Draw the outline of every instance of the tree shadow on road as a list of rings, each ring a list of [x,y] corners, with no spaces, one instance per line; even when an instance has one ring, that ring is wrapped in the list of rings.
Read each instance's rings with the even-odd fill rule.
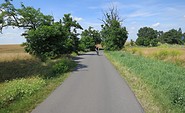
[[[87,71],[88,67],[87,65],[82,64],[78,64],[76,68],[75,67],[74,71]]]

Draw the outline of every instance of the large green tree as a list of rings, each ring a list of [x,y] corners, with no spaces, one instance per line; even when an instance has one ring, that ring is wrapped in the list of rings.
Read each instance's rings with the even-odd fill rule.
[[[37,10],[32,7],[27,7],[22,3],[20,9],[16,9],[12,3],[8,0],[6,2],[0,5],[0,12],[1,10],[0,17],[0,25],[1,31],[3,27],[8,26],[23,27],[21,28],[27,29],[26,33],[23,33],[26,35],[24,35],[27,41],[28,42],[24,43],[25,49],[27,52],[39,58],[43,61],[47,60],[45,59],[55,58],[63,54],[68,54],[73,52],[78,52],[79,40],[77,36],[79,35],[77,32],[78,29],[82,29],[82,28],[79,23],[73,19],[71,15],[69,14],[65,14],[63,18],[63,19],[58,22],[54,22],[54,18],[53,17],[49,15],[44,15],[38,8]]]
[[[172,29],[164,33],[161,37],[161,41],[162,43],[175,44],[183,44],[183,38],[182,40],[183,33],[182,35],[182,31],[179,27],[179,30]]]
[[[78,36],[77,29],[82,29],[80,25],[75,21],[73,21],[72,16],[71,18],[70,14],[65,14],[63,20],[61,20],[58,22],[56,22],[51,25],[42,25],[37,28],[38,29],[33,29],[28,31],[28,35],[26,35],[26,40],[28,41],[24,44],[27,52],[36,56],[42,60],[44,61],[47,59],[55,58],[60,56],[63,54],[69,54],[73,52],[78,52],[79,40],[77,36]]]
[[[82,50],[94,50],[95,49],[95,45],[98,44],[102,43],[101,42],[101,39],[99,31],[93,29],[93,27],[89,27],[89,28],[84,30],[81,35],[80,44],[81,51]]]
[[[103,23],[101,33],[103,41],[104,48],[108,50],[119,50],[123,48],[126,41],[128,37],[128,33],[126,29],[126,27],[122,27],[122,21],[119,16],[118,13],[117,9],[113,7],[109,11],[104,13],[104,19],[102,19]]]
[[[142,46],[151,46],[149,45],[153,46],[157,46],[158,40],[157,41],[158,33],[158,32],[152,28],[148,27],[142,27],[144,28],[140,28],[138,31],[138,35],[137,33],[138,37],[136,41],[136,44]]]
[[[83,29],[79,23],[75,20],[72,18],[71,14],[64,14],[63,20],[60,20],[64,25],[65,30],[67,34],[67,38],[71,41],[68,42],[69,49],[68,52],[72,52],[73,51],[77,53],[78,53],[79,47],[79,42],[80,44],[79,40],[78,35],[81,35],[76,31],[79,29],[83,30]]]
[[[0,29],[2,32],[3,27],[10,26],[18,27],[22,27],[22,28],[30,30],[32,29],[36,30],[35,29],[42,25],[51,25],[53,22],[53,17],[49,15],[44,15],[41,11],[40,13],[40,9],[37,9],[37,10],[32,7],[28,6],[27,8],[22,2],[21,4],[21,8],[18,9],[14,7],[14,5],[9,1],[6,2],[0,5],[0,12],[1,10],[0,17]]]

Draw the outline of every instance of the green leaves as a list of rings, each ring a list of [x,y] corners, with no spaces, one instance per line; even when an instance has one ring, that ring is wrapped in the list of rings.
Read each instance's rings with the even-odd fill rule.
[[[78,34],[74,31],[76,31],[76,29],[80,29],[79,24],[75,21],[73,21],[72,16],[71,18],[69,13],[68,15],[63,18],[65,20],[58,22],[56,22],[50,25],[40,25],[37,29],[33,29],[29,30],[26,37],[25,37],[27,41],[24,45],[25,45],[25,50],[29,53],[39,58],[43,61],[46,61],[47,59],[51,59],[59,57],[64,54],[69,54],[73,52],[73,51],[77,53],[79,44]]]
[[[142,27],[144,28],[140,28],[137,35],[138,35],[138,37],[136,41],[136,44],[142,46],[157,46],[158,42],[172,44],[184,44],[184,34],[183,36],[182,31],[180,27],[179,30],[172,29],[164,33],[163,31],[157,31],[152,28],[148,27]]]
[[[59,62],[52,67],[53,73],[56,75],[64,73],[69,71],[75,67],[76,66],[74,61],[73,61],[69,59],[61,59]]]
[[[142,27],[144,28],[140,28],[138,31],[138,35],[137,33],[138,37],[136,41],[136,44],[142,46],[157,46],[158,41],[157,38],[158,32],[152,28],[148,27]]]
[[[46,84],[44,80],[38,77],[34,77],[36,78],[25,79],[15,80],[5,83],[5,86],[2,91],[1,89],[0,98],[0,108],[4,107],[13,102],[14,101],[26,96],[29,96],[40,89],[41,88]]]
[[[126,29],[126,27],[122,27],[121,25],[121,21],[119,17],[118,13],[116,9],[112,8],[111,10],[110,8],[110,12],[107,12],[103,15],[105,16],[105,20],[101,20],[104,22],[104,25],[102,25],[102,29],[101,33],[103,41],[103,45],[105,46],[105,49],[110,50],[118,50],[122,49],[128,37],[128,33]]]
[[[95,45],[98,44],[102,43],[101,42],[101,37],[99,31],[95,30],[93,30],[93,27],[89,27],[89,28],[83,31],[81,35],[80,44],[80,49],[84,51],[87,50],[94,50],[95,49]]]
[[[183,37],[182,32],[179,28],[179,31],[175,30],[176,29],[172,29],[170,30],[169,31],[164,33],[161,37],[161,41],[162,43],[175,44],[183,44],[182,35]]]
[[[62,54],[66,53],[67,47],[66,49],[66,45],[65,47],[67,40],[66,35],[63,26],[60,24],[55,24],[51,26],[41,26],[37,28],[39,29],[33,30],[28,31],[28,35],[26,37],[27,41],[25,45],[25,50],[29,53],[36,56],[42,60],[43,61],[44,61],[49,58],[54,58]]]
[[[40,26],[43,25],[51,25],[51,24],[53,21],[53,17],[49,15],[45,15],[39,11],[41,10],[39,9],[37,9],[37,10],[32,7],[26,7],[22,2],[20,9],[15,8],[13,4],[12,4],[8,1],[0,5],[0,7],[2,14],[0,16],[0,21],[4,20],[3,25],[0,26],[0,27],[11,26],[21,27],[25,29],[35,29]],[[1,21],[0,23],[2,23]]]

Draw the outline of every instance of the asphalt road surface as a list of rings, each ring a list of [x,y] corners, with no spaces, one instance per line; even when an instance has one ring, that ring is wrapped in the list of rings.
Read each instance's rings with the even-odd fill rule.
[[[60,86],[43,102],[34,109],[31,113],[144,113],[143,109],[132,92],[127,84],[121,77],[115,69],[105,57],[101,51],[99,56],[96,55],[95,52],[89,52],[83,55],[76,57],[76,60],[79,64],[75,70],[71,74],[64,82],[61,86]]]

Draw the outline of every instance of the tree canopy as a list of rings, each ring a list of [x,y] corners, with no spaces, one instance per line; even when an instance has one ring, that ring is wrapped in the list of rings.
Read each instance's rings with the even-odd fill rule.
[[[54,58],[58,57],[63,54],[69,54],[73,52],[78,52],[79,40],[80,39],[76,36],[80,35],[75,31],[78,29],[82,29],[82,27],[75,21],[74,21],[70,15],[71,14],[65,14],[63,20],[60,20],[60,22],[55,22],[51,25],[42,25],[40,26],[36,29],[29,30],[27,35],[25,37],[27,41],[24,45],[27,52],[34,55],[38,57],[42,60],[44,61],[45,60],[48,58]]]
[[[149,45],[153,46],[157,46],[158,40],[157,41],[158,33],[158,32],[152,28],[148,27],[142,27],[144,28],[140,28],[138,31],[138,35],[137,33],[138,37],[136,41],[137,46],[138,45],[145,46],[151,46]]]
[[[183,44],[183,42],[184,44],[183,39],[184,41],[182,31],[179,27],[179,30],[172,29],[164,33],[161,37],[161,41],[162,43],[175,44]]]
[[[6,3],[1,4],[0,9],[1,13],[0,14],[0,28],[1,32],[3,28],[4,27],[8,26],[21,27],[25,29],[32,30],[30,29],[35,29],[42,25],[51,25],[54,20],[52,16],[48,15],[44,15],[41,11],[40,13],[40,9],[37,9],[37,10],[32,7],[28,6],[26,7],[22,2],[21,4],[21,8],[18,9],[14,7],[14,5],[9,1],[4,2]]]
[[[111,9],[107,12],[104,13],[104,19],[102,20],[104,24],[102,26],[101,34],[102,36],[104,48],[108,50],[119,50],[123,48],[126,41],[128,37],[128,33],[126,29],[126,27],[122,27],[122,21],[119,16],[118,13],[117,9],[113,8]]]
[[[95,45],[98,44],[102,43],[101,42],[101,38],[100,34],[98,30],[94,30],[93,27],[89,27],[89,28],[84,30],[81,35],[80,44],[81,51],[82,49],[83,51],[86,50],[94,50],[95,49]]]

